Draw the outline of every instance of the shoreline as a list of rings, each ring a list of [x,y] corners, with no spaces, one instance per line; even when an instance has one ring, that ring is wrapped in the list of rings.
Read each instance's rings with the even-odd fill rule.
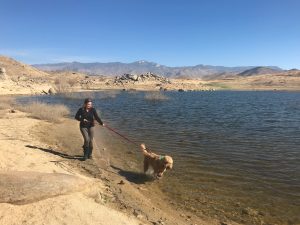
[[[11,112],[7,109],[2,110],[0,134],[1,150],[0,157],[1,161],[0,168],[2,179],[7,177],[4,181],[0,182],[0,203],[1,201],[0,220],[1,224],[75,224],[120,224],[120,222],[127,224],[140,224],[139,220],[133,216],[127,215],[107,206],[104,201],[110,194],[106,189],[105,184],[92,176],[87,176],[77,168],[66,163],[66,155],[56,149],[56,146],[52,146],[40,141],[32,131],[43,132],[48,133],[41,128],[52,124],[45,121],[30,118],[28,114],[19,111]]]
[[[28,204],[24,204],[20,207],[13,204],[1,203],[0,220],[8,224],[22,223],[21,219],[25,221],[42,221],[46,223],[58,224],[57,220],[69,224],[77,224],[76,219],[66,215],[62,216],[60,210],[64,211],[62,202],[67,202],[72,210],[72,214],[79,215],[77,219],[85,224],[120,224],[121,220],[125,224],[220,224],[219,220],[208,218],[197,218],[190,213],[176,208],[168,203],[166,198],[161,202],[162,195],[159,191],[141,184],[137,184],[129,181],[119,173],[117,167],[122,167],[116,158],[111,158],[113,167],[107,164],[107,156],[101,148],[94,152],[94,159],[83,162],[79,159],[82,153],[81,146],[82,142],[77,122],[70,119],[64,119],[59,124],[31,118],[28,114],[18,111],[11,113],[8,108],[0,111],[5,115],[0,120],[2,124],[0,129],[1,137],[1,172],[6,173],[10,171],[37,172],[49,174],[68,174],[81,178],[89,184],[81,190],[76,190],[54,196],[45,197]],[[32,214],[27,212],[44,206],[44,204],[49,204],[58,209],[52,212],[44,219],[40,213]],[[86,210],[77,205],[82,200],[88,209],[92,210],[94,221],[89,221],[83,214]],[[14,219],[4,212],[8,209],[15,214]],[[9,133],[5,129],[6,125],[10,124]],[[100,219],[101,215],[106,215],[106,220]],[[237,224],[231,223],[226,221],[226,224]],[[8,153],[3,152],[8,148]]]

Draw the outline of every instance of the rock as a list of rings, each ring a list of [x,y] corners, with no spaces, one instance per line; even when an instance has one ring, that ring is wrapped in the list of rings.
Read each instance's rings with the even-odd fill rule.
[[[126,183],[122,180],[117,184],[124,185]]]
[[[139,79],[138,75],[132,74],[127,74],[129,79],[136,81],[138,81],[138,77]]]
[[[139,211],[135,210],[134,209],[133,214],[136,218],[141,219],[144,217]]]
[[[56,92],[54,88],[50,88],[48,91],[49,94],[52,95],[56,94]]]
[[[242,209],[242,214],[252,216],[256,216],[260,213],[259,212],[249,207]]]
[[[178,89],[178,92],[184,92],[184,89]]]
[[[8,112],[11,113],[16,113],[16,110],[12,109]]]
[[[43,90],[42,93],[48,95],[49,93],[47,91]]]
[[[0,78],[7,79],[6,69],[4,67],[0,67]]]
[[[228,225],[228,223],[224,222],[220,222],[220,225]]]
[[[147,189],[143,187],[138,187],[136,188],[142,191],[147,191]]]
[[[114,85],[122,85],[124,81],[124,83],[133,83],[139,81],[137,82],[154,81],[158,81],[162,83],[168,83],[169,81],[169,79],[159,75],[151,73],[146,73],[144,74],[137,75],[135,74],[125,74],[122,76],[116,76],[114,81],[113,82]],[[158,84],[159,86],[162,84]]]

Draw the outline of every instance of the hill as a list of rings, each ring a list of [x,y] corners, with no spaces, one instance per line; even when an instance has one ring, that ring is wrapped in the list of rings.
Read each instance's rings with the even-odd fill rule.
[[[34,94],[41,93],[44,91],[48,91],[51,86],[49,80],[49,74],[43,71],[41,71],[29,65],[24,64],[17,61],[8,57],[0,56],[0,94]]]
[[[47,77],[50,75],[49,74],[36,68],[26,64],[24,64],[13,59],[8,57],[2,56],[0,56],[0,65],[1,71],[5,71],[2,78],[10,79],[15,80],[27,78],[38,78]]]
[[[254,67],[256,68],[252,68],[244,71],[238,74],[240,76],[251,76],[256,75],[269,74],[273,74],[278,73],[282,71],[283,70],[277,67]]]
[[[68,63],[46,64],[37,64],[33,66],[41,70],[48,71],[73,71],[85,73],[95,75],[105,75],[112,76],[123,75],[124,73],[135,74],[140,74],[149,72],[162,75],[167,77],[176,78],[199,78],[216,74],[225,73],[232,73],[236,74],[254,68],[253,66],[237,67],[230,67],[218,66],[204,65],[200,64],[195,66],[171,67],[159,64],[142,60],[130,63],[113,62],[107,63],[101,63],[97,62],[93,63],[88,63],[72,62]]]

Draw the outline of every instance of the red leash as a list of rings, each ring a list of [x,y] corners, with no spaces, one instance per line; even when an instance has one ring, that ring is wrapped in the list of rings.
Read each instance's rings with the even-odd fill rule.
[[[127,137],[124,135],[120,133],[114,129],[110,127],[106,124],[105,124],[104,128],[105,127],[111,131],[117,134],[121,137],[128,141],[129,142],[137,146],[141,145],[135,142],[136,141],[131,140]]]

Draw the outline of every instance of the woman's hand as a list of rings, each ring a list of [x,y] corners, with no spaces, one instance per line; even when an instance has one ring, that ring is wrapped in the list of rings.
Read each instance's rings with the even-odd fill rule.
[[[90,122],[88,120],[84,119],[83,122],[88,123],[86,122]]]
[[[103,122],[102,126],[105,127],[105,124]]]

